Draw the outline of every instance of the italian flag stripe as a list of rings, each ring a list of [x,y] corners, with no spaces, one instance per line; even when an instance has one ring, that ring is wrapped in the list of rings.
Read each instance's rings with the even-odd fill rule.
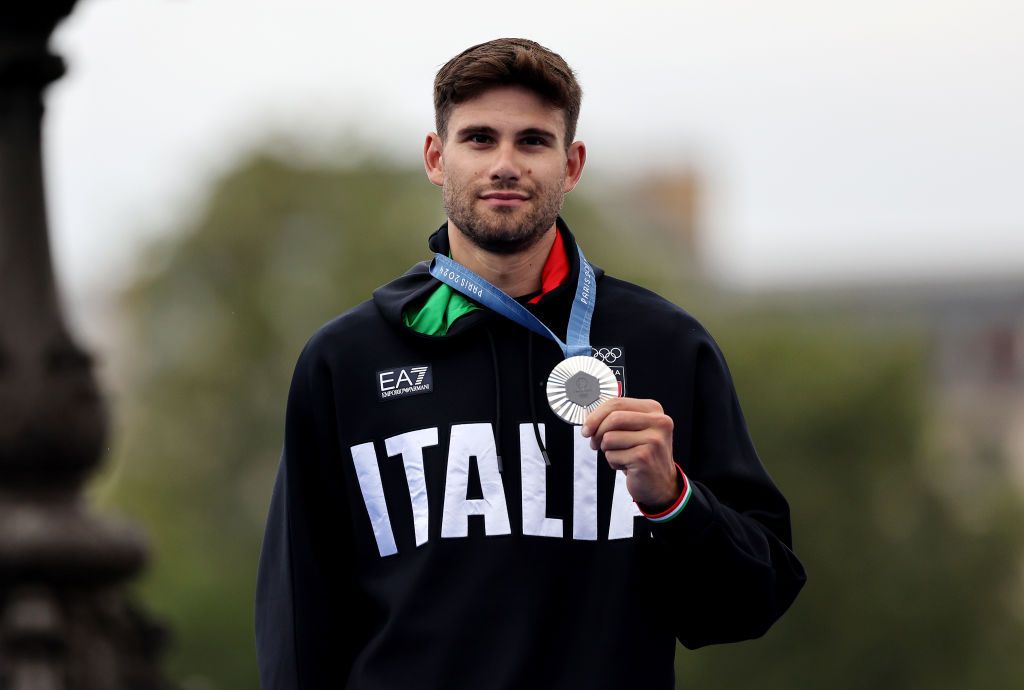
[[[689,500],[692,493],[692,488],[685,474],[676,462],[676,466],[683,480],[684,487],[679,497],[670,507],[663,511],[656,514],[648,514],[641,511],[646,518],[651,521],[661,523],[669,521],[673,519],[682,512]]]

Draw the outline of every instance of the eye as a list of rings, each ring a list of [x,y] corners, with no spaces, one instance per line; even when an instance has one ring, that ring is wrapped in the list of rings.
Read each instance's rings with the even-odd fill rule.
[[[468,138],[468,141],[475,144],[486,144],[490,142],[490,138],[488,135],[480,133],[471,134]]]
[[[535,136],[530,136],[522,138],[522,143],[527,146],[542,146],[546,145],[546,141],[543,137]]]

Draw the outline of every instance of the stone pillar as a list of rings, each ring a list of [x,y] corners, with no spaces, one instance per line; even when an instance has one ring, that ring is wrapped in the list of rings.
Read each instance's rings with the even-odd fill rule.
[[[93,515],[82,502],[81,486],[100,460],[106,444],[107,416],[93,373],[91,357],[76,344],[64,325],[51,263],[45,207],[41,155],[42,94],[45,86],[63,74],[63,62],[47,49],[53,27],[70,12],[75,0],[14,0],[0,5],[0,688],[7,690],[143,690],[169,687],[161,680],[156,661],[165,633],[126,598],[124,581],[140,571],[147,557],[143,535],[130,525]]]

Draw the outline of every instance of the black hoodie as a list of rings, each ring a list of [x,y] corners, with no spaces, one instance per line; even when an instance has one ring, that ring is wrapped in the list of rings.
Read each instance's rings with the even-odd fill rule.
[[[611,365],[629,397],[657,399],[674,422],[674,457],[690,480],[693,493],[682,513],[667,523],[654,523],[641,515],[626,491],[624,474],[613,471],[576,428],[554,417],[543,394],[547,375],[563,356],[557,345],[485,309],[462,316],[443,337],[421,335],[404,326],[402,312],[438,287],[425,261],[315,332],[299,356],[288,398],[283,455],[270,506],[259,569],[256,602],[256,642],[263,690],[530,689],[673,688],[675,639],[691,648],[761,636],[788,607],[806,579],[792,548],[788,505],[756,456],[722,353],[705,329],[689,314],[654,293],[596,271],[598,292],[590,337],[595,355]],[[559,219],[571,271],[566,280],[529,309],[563,338],[579,269],[573,236]],[[448,253],[445,226],[430,237],[430,250]],[[542,435],[551,464],[546,467],[536,433]]]

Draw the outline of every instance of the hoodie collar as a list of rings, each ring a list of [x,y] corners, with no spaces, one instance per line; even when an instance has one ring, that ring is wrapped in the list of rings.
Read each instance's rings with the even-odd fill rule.
[[[442,283],[429,274],[429,260],[414,265],[404,274],[374,291],[373,300],[381,314],[391,324],[410,335],[427,338],[452,337],[473,329],[479,324],[493,318],[503,318],[485,309],[473,312],[458,319],[448,330],[446,336],[427,336],[417,333],[404,324],[402,315],[407,306],[424,301]],[[548,284],[543,285],[545,290],[534,303],[532,299],[527,307],[556,332],[564,332],[575,291],[579,267],[579,259],[575,239],[564,220],[559,216],[556,221],[568,266],[568,272],[558,285],[550,289]],[[432,253],[448,254],[450,250],[446,221],[428,239],[428,246]],[[594,265],[595,277],[599,280],[604,271]]]

